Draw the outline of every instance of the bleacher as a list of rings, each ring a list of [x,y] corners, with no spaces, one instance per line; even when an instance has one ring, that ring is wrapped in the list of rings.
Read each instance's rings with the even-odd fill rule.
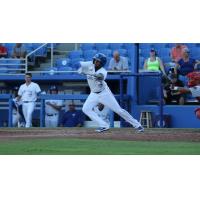
[[[142,69],[144,64],[145,58],[146,60],[149,56],[149,53],[151,48],[155,48],[156,52],[157,50],[158,57],[160,57],[164,64],[164,65],[168,65],[168,63],[172,61],[171,60],[170,54],[171,48],[175,46],[175,43],[142,43],[140,44],[139,45],[139,69]],[[190,57],[191,57],[198,60],[200,59],[200,45],[197,43],[185,43],[185,45],[189,48],[190,52]]]
[[[17,58],[12,58],[13,48],[14,50],[15,43],[4,43],[3,46],[6,47],[7,51],[7,56],[0,59],[0,74],[5,74],[3,75],[10,74],[24,74],[25,72],[26,58],[22,58],[16,59]],[[37,57],[47,57],[47,54],[48,46],[46,45],[42,47],[40,46],[44,44],[42,43],[24,43],[21,45],[25,48],[26,52],[28,65],[30,65],[34,66]],[[34,50],[39,49],[36,51]]]
[[[80,44],[80,48],[78,50],[74,50],[65,55],[67,57],[59,58],[55,61],[55,66],[53,67],[56,67],[58,71],[73,71],[77,70],[76,65],[79,61],[88,61],[92,60],[92,59],[96,53],[102,53],[106,55],[107,57],[107,62],[105,68],[108,69],[108,67],[110,60],[112,57],[114,51],[117,50],[119,51],[120,55],[125,57],[128,59],[129,63],[129,65],[131,65],[131,61],[130,56],[131,56],[130,49],[131,46],[127,44],[117,43],[82,43],[84,44]]]

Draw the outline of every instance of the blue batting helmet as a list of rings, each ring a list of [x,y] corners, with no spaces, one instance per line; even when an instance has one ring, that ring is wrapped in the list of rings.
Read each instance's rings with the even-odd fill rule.
[[[100,62],[101,66],[101,67],[105,66],[105,65],[107,61],[107,59],[105,55],[101,53],[97,53],[93,58],[93,64],[95,60],[98,60]]]

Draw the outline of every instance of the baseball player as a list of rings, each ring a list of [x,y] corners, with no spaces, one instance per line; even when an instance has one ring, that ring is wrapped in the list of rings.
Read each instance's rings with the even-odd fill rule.
[[[61,100],[46,100],[45,103],[45,126],[48,127],[52,127],[50,128],[56,127],[58,126],[59,114],[60,111],[63,105],[63,101]],[[58,94],[58,88],[55,86],[51,86],[50,89],[50,94],[54,94],[54,95]]]
[[[188,88],[186,87],[174,87],[173,90],[175,95],[180,94],[190,94],[194,97],[200,102],[200,72],[196,71],[194,72],[192,72],[187,75],[188,79],[189,79],[188,84]],[[200,108],[197,108],[195,111],[196,117],[199,118],[200,118]]]
[[[99,53],[94,56],[93,61],[85,62],[80,62],[79,64],[80,68],[78,69],[78,73],[87,75],[87,81],[90,88],[91,92],[83,106],[82,110],[88,117],[99,125],[99,128],[95,131],[100,132],[102,132],[108,130],[109,128],[108,124],[97,115],[98,114],[94,112],[94,107],[96,107],[98,103],[101,103],[106,106],[110,109],[115,112],[128,122],[135,128],[138,133],[140,133],[144,131],[144,129],[139,122],[130,115],[126,110],[122,109],[114,97],[114,96],[107,85],[105,81],[105,80],[107,76],[107,71],[103,68],[105,65],[107,61],[107,59],[105,55],[101,53]]]
[[[102,104],[100,103],[95,107],[94,108],[94,112],[97,113],[98,116],[109,125],[107,126],[110,127],[110,109]]]
[[[32,74],[30,73],[26,73],[25,76],[25,83],[20,86],[18,93],[17,102],[21,99],[22,103],[22,108],[26,123],[25,127],[28,128],[32,126],[32,115],[35,107],[35,103],[37,99],[38,94],[42,91],[41,90],[38,84],[31,81],[32,77]]]
[[[17,93],[19,89],[18,87],[14,87],[13,92],[12,107],[13,107],[12,114],[12,126],[14,127],[18,126],[19,127],[24,127],[25,125],[25,120],[22,109],[22,102],[21,100],[17,101]]]

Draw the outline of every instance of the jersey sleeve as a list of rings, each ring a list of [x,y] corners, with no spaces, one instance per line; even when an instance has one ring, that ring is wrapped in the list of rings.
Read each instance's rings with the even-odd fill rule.
[[[18,93],[19,96],[22,96],[23,91],[22,90],[22,86],[20,86]]]
[[[41,91],[41,90],[38,84],[36,84],[36,93],[42,92]]]
[[[63,100],[59,100],[57,103],[57,106],[62,106],[63,104]]]
[[[82,72],[80,73],[87,74],[93,74],[93,71],[92,73],[93,70],[91,72],[91,67],[93,64],[93,62],[91,61],[87,61],[89,62],[80,62],[81,69],[80,67],[79,72],[79,73]]]
[[[81,61],[80,64],[81,67],[88,67],[92,65],[93,64],[92,61],[86,61],[88,62]]]
[[[101,73],[102,73],[104,77],[103,81],[104,80],[105,80],[107,76],[107,71],[105,69],[100,72]]]

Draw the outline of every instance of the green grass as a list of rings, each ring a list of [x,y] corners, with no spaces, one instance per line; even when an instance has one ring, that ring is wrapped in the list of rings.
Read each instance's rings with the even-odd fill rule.
[[[0,154],[3,155],[200,155],[200,143],[196,142],[152,142],[124,141],[108,140],[86,139],[79,139],[62,138],[58,139],[21,139],[6,141],[0,141]]]

